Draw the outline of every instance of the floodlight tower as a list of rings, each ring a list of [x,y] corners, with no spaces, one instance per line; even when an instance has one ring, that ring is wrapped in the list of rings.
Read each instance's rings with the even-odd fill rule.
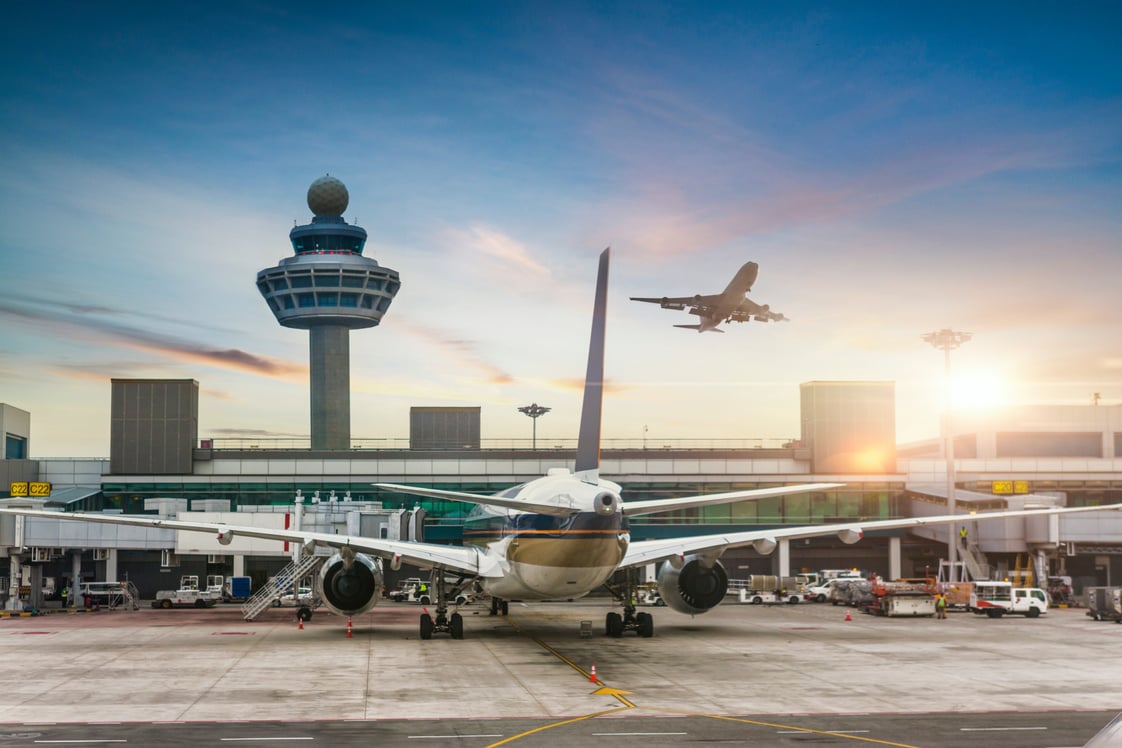
[[[552,409],[549,407],[541,406],[536,403],[527,406],[519,407],[518,410],[532,419],[533,425],[533,430],[532,449],[536,450],[536,419],[548,412]]]
[[[257,274],[257,286],[281,326],[309,330],[311,449],[346,450],[350,445],[349,330],[377,326],[401,286],[398,273],[361,254],[368,234],[364,229],[341,218],[349,203],[349,194],[343,182],[328,175],[315,180],[307,191],[307,203],[314,216],[311,223],[294,227],[289,234],[295,256],[282,259],[276,267],[264,269]]]
[[[924,334],[922,340],[944,351],[945,363],[945,410],[943,422],[946,467],[947,513],[954,514],[956,509],[955,490],[955,473],[954,436],[952,422],[952,389],[950,355],[951,350],[958,347],[972,338],[972,333],[953,331],[947,327],[938,331]],[[957,525],[949,525],[948,530],[948,581],[957,581],[955,567],[959,535]]]

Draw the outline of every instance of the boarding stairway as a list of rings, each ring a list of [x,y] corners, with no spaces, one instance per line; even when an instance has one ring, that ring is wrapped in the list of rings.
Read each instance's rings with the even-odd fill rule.
[[[271,606],[282,596],[289,593],[296,594],[299,588],[299,581],[304,578],[316,572],[325,559],[321,556],[306,556],[302,555],[283,569],[244,603],[242,609],[244,619],[248,621],[254,620],[259,614]]]

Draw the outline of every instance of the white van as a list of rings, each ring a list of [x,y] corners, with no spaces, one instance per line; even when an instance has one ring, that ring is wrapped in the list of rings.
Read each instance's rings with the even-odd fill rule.
[[[1010,582],[994,581],[975,582],[970,597],[970,610],[977,614],[999,619],[1004,614],[1021,614],[1031,619],[1047,612],[1048,606],[1048,597],[1043,589],[1013,587]]]

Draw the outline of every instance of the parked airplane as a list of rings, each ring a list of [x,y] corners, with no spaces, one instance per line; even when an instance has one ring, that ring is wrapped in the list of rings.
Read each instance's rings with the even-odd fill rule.
[[[857,542],[867,531],[962,522],[964,515],[781,527],[760,530],[630,542],[627,519],[646,514],[838,488],[844,484],[815,483],[665,499],[622,501],[620,485],[599,477],[599,457],[609,250],[600,257],[577,452],[573,472],[554,468],[547,475],[490,496],[414,486],[377,483],[383,491],[476,504],[464,524],[464,547],[356,536],[107,514],[74,514],[12,508],[0,510],[4,514],[138,526],[217,534],[218,543],[229,544],[236,535],[297,543],[309,555],[319,546],[335,550],[316,578],[316,592],[331,612],[348,617],[371,609],[381,597],[384,563],[396,571],[403,562],[432,570],[435,617],[426,610],[420,616],[420,637],[429,640],[435,631],[463,638],[463,619],[450,603],[468,589],[490,595],[492,613],[507,613],[509,600],[576,599],[608,583],[618,571],[624,579],[611,588],[623,611],[606,613],[606,634],[617,637],[630,630],[645,638],[654,635],[651,614],[636,611],[638,568],[664,560],[657,577],[660,595],[672,610],[692,615],[706,612],[724,599],[729,580],[719,558],[729,548],[751,546],[765,555],[776,548],[780,540],[835,535],[848,544]],[[970,520],[1122,508],[1117,506],[1012,511],[970,515]]]
[[[663,309],[683,310],[689,307],[689,313],[700,317],[697,325],[673,325],[678,328],[693,329],[702,332],[708,331],[725,332],[718,326],[723,322],[746,322],[752,320],[763,322],[774,321],[790,321],[783,314],[770,311],[770,306],[757,304],[746,297],[758,275],[758,263],[748,261],[737,272],[724,291],[719,294],[653,298],[630,297],[634,301],[660,304]]]

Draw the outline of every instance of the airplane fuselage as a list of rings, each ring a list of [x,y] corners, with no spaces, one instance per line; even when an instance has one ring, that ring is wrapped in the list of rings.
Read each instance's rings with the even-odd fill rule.
[[[596,511],[592,499],[606,491],[618,496],[619,486],[606,481],[590,484],[569,476],[549,476],[511,490],[539,498],[546,492],[562,504],[578,510],[562,516],[478,506],[464,522],[464,544],[482,549],[504,570],[501,576],[481,577],[479,581],[485,593],[502,599],[533,600],[579,598],[602,586],[617,569],[629,545],[629,534],[617,502],[613,511]]]
[[[740,268],[726,287],[715,304],[713,312],[709,315],[701,317],[699,324],[699,332],[715,329],[737,309],[757,279],[759,268],[756,262],[749,261]]]

